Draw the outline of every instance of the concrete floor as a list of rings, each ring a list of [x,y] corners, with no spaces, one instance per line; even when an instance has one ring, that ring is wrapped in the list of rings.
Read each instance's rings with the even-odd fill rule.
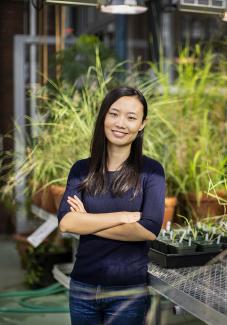
[[[26,289],[23,283],[24,279],[25,271],[21,268],[19,259],[14,241],[10,237],[2,236],[0,238],[0,259],[1,263],[0,274],[0,291],[11,290],[22,290]],[[41,325],[39,324],[48,325],[70,325],[70,319],[68,313],[44,314],[18,314],[0,313],[0,324],[17,325],[21,324],[26,325]],[[172,308],[172,304],[165,300],[162,301],[161,325],[203,325],[205,323],[198,320],[192,316],[186,313],[183,315],[173,315]],[[34,300],[34,303],[37,302],[43,305],[48,304],[67,306],[67,294],[58,294],[60,295],[44,297]],[[15,300],[11,298],[12,299],[0,299],[0,306],[11,307],[16,306]]]

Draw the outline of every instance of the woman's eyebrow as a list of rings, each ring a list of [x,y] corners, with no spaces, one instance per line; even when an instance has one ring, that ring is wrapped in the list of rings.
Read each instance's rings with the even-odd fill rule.
[[[118,112],[120,111],[116,108],[112,107],[111,106],[110,110],[114,110]]]
[[[118,112],[119,112],[119,109],[112,107],[111,106],[110,110],[114,110]],[[135,112],[127,112],[127,114],[132,114],[137,115]]]

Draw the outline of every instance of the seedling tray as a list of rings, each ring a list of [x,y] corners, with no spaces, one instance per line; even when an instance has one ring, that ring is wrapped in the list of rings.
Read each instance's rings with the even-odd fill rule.
[[[191,254],[165,254],[161,252],[151,248],[149,250],[149,256],[150,260],[156,264],[157,264],[164,268],[177,268],[191,266],[198,266],[203,265],[205,264],[215,256],[221,252],[221,250],[217,252],[194,252]]]

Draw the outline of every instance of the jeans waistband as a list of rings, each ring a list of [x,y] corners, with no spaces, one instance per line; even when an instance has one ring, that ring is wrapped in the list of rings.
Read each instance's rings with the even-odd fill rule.
[[[85,283],[71,279],[70,286],[70,290],[71,296],[79,296],[84,298],[85,299],[93,299],[98,297],[104,299],[104,298],[119,297],[142,296],[146,295],[145,296],[149,294],[149,290],[147,284],[132,285],[120,286],[112,286],[94,285]]]
[[[79,287],[84,288],[88,288],[92,290],[92,289],[96,290],[97,288],[98,287],[103,289],[101,290],[119,290],[126,289],[143,288],[147,288],[148,286],[148,284],[146,283],[139,284],[125,285],[118,285],[110,286],[102,285],[98,284],[98,285],[86,283],[80,281],[74,280],[76,279],[71,278],[71,283]]]

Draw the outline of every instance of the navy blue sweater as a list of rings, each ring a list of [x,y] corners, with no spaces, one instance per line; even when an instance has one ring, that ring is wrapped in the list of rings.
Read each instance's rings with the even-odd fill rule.
[[[165,177],[163,168],[159,162],[146,156],[143,156],[143,166],[141,174],[142,191],[131,201],[132,190],[130,190],[120,197],[113,196],[110,191],[105,194],[95,196],[90,196],[85,193],[78,192],[77,186],[85,177],[88,173],[88,168],[89,158],[77,161],[72,167],[69,173],[66,189],[60,204],[58,211],[58,220],[60,221],[64,215],[70,211],[70,207],[67,201],[67,196],[77,195],[83,202],[85,209],[88,213],[104,213],[124,211],[141,211],[141,219],[137,222],[157,236],[161,228],[164,213],[165,191]],[[130,285],[147,283],[148,241],[122,241],[103,238],[92,234],[90,235],[82,235],[81,234],[75,264],[70,276],[75,280],[91,284],[112,286],[117,285]],[[107,174],[109,186],[111,183],[111,179],[116,172],[109,171]]]

